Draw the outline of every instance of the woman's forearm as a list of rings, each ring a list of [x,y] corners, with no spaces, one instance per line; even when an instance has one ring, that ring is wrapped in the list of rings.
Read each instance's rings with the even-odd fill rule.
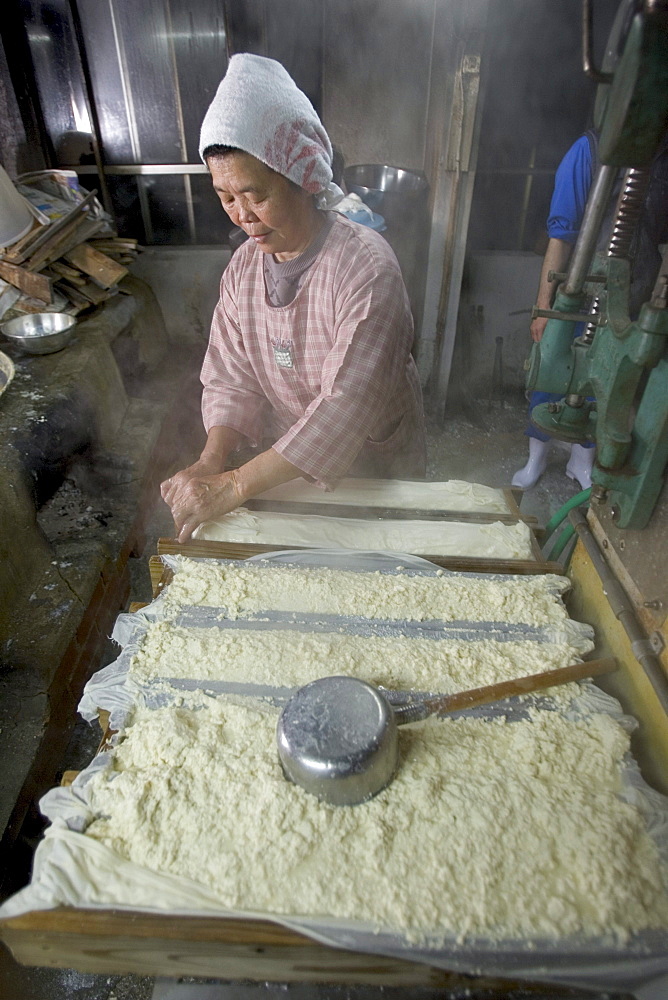
[[[227,457],[241,441],[242,435],[237,431],[231,428],[223,426],[215,426],[209,430],[206,443],[199,458],[204,462],[220,462],[220,472],[224,467]]]
[[[255,457],[234,471],[237,487],[244,500],[251,498],[273,487],[289,481],[303,475],[302,471],[270,447],[268,450]]]

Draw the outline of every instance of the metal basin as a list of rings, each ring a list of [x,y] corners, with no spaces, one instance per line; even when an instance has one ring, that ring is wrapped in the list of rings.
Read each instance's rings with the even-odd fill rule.
[[[75,317],[65,313],[52,312],[26,315],[14,319],[0,325],[0,329],[5,337],[27,353],[39,355],[53,353],[63,349],[74,335],[74,330],[77,321]]]
[[[375,164],[352,165],[344,170],[344,181],[349,191],[358,194],[369,207],[375,210],[387,202],[389,194],[393,200],[413,199],[417,196],[426,196],[428,189],[426,178],[422,173],[392,166]]]

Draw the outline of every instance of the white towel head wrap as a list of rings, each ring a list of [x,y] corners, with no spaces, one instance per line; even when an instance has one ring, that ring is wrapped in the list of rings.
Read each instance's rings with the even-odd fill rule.
[[[278,61],[244,52],[231,57],[227,71],[205,116],[201,129],[199,150],[202,160],[204,150],[213,145],[225,145],[243,150],[315,196],[319,208],[331,207],[343,197],[343,192],[332,180],[332,149],[330,140],[312,104]]]

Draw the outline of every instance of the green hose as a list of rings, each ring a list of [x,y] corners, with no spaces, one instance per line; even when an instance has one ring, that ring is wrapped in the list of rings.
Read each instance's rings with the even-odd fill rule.
[[[546,525],[542,538],[543,546],[547,540],[567,516],[570,511],[574,508],[589,501],[591,493],[591,486],[569,499],[550,519]]]
[[[573,537],[575,533],[575,528],[569,523],[563,530],[554,545],[550,553],[547,557],[548,561],[554,561],[559,558],[566,546]]]

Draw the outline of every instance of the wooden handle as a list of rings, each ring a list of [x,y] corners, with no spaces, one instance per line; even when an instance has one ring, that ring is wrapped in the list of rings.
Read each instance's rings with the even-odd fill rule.
[[[433,712],[452,712],[487,704],[535,691],[614,671],[618,667],[615,658],[605,658],[571,665],[566,667],[503,682],[467,691],[426,700],[424,704]]]

